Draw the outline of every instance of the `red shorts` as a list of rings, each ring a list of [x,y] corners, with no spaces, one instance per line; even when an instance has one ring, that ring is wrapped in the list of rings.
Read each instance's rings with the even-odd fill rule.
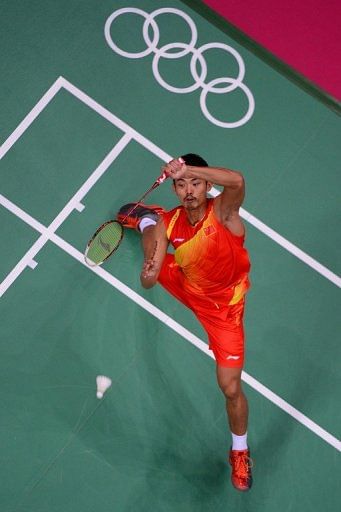
[[[232,305],[226,304],[206,296],[198,295],[194,293],[186,291],[186,279],[180,268],[175,262],[173,254],[167,254],[162,266],[159,276],[158,281],[168,292],[193,311],[196,316],[208,335],[209,347],[213,352],[216,362],[218,366],[239,368],[243,367],[244,361],[244,335],[243,320],[245,295],[236,303]]]

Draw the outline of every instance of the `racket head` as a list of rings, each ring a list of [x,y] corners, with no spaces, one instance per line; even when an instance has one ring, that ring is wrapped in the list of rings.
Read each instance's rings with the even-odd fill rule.
[[[124,231],[121,223],[116,220],[110,220],[100,226],[89,241],[86,248],[84,256],[85,262],[92,267],[100,265],[114,253],[122,241]]]

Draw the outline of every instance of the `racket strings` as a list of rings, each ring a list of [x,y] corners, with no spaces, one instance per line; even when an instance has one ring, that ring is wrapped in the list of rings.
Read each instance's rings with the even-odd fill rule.
[[[111,255],[119,245],[123,235],[123,229],[121,224],[116,221],[112,221],[103,226],[95,235],[89,244],[86,253],[86,259],[89,264],[97,265],[101,263]]]
[[[145,197],[153,190],[159,186],[168,177],[165,172],[164,172],[143,195],[133,207],[129,211],[121,222],[115,220],[109,221],[100,227],[88,244],[85,253],[85,262],[90,266],[94,266],[99,265],[105,261],[118,247],[123,237],[123,224],[128,217],[142,202]],[[155,246],[154,256],[156,251],[156,247]]]

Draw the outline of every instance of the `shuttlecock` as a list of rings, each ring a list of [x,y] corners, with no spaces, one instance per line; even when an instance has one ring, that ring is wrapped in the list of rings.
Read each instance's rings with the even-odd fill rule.
[[[101,399],[108,388],[111,386],[112,382],[110,378],[102,375],[100,375],[96,377],[97,391],[97,398]]]

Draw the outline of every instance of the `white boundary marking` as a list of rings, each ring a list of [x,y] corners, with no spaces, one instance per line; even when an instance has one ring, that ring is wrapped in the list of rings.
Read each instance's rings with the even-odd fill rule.
[[[107,170],[117,157],[125,148],[131,140],[131,136],[129,134],[125,134],[110,151],[104,159],[80,188],[73,196],[66,205],[49,226],[49,230],[55,232],[71,213],[79,204],[85,196]]]
[[[132,139],[136,140],[140,144],[163,161],[169,161],[172,157],[134,129],[96,101],[71,83],[62,77],[60,77],[61,82],[63,87],[75,97],[85,104],[112,124],[124,132],[130,135]]]
[[[0,298],[19,276],[48,241],[51,236],[61,225],[71,213],[80,203],[83,198],[107,170],[120,153],[123,151],[132,138],[126,133],[111,150],[82,186],[70,200],[47,228],[43,227],[43,232],[41,229],[42,225],[37,223],[35,228],[42,233],[38,239],[7,276],[0,285]],[[0,195],[0,203],[7,208],[10,203],[4,196]],[[19,217],[26,222],[24,213],[24,217]]]
[[[162,311],[142,297],[111,274],[101,267],[90,267],[85,263],[84,254],[79,251],[67,242],[25,212],[20,208],[0,194],[0,204],[40,233],[41,236],[31,249],[26,254],[24,258],[30,258],[35,246],[41,239],[45,240],[49,239],[56,245],[75,259],[89,270],[93,272],[163,323],[207,355],[213,359],[213,356],[206,343],[192,333]],[[320,426],[247,373],[243,371],[242,378],[247,384],[314,433],[337,450],[341,452],[341,441]],[[37,252],[35,247],[34,251]]]
[[[66,90],[79,100],[125,133],[163,161],[169,161],[172,157],[115,115],[92,98],[64,78],[61,75],[43,96],[36,105],[8,138],[0,148],[0,159],[2,158],[48,104],[59,91],[62,88]],[[283,248],[324,277],[341,289],[341,277],[333,272],[296,246],[243,208],[241,208],[240,213],[243,219],[248,222]],[[220,191],[213,188],[210,195],[216,196]]]
[[[81,212],[84,210],[85,206],[84,204],[80,203],[76,204],[75,203],[75,208],[78,212],[82,213]]]
[[[28,266],[33,270],[35,269],[38,264],[37,261],[33,260],[32,259],[29,263],[28,261]]]
[[[316,260],[272,229],[254,216],[242,208],[240,210],[241,216],[248,222],[283,248],[309,266],[317,272],[340,288],[341,288],[341,278]]]
[[[261,232],[267,236],[280,246],[317,272],[334,284],[340,288],[341,288],[341,277],[331,271],[288,240],[254,216],[243,208],[240,208],[239,212],[241,217],[247,222],[252,225]],[[219,195],[219,191],[212,187],[210,194],[213,196]]]
[[[0,161],[3,157],[21,136],[32,123],[45,108],[54,97],[58,93],[62,86],[63,79],[60,76],[55,82],[42,97],[38,102],[18,126],[0,147]]]
[[[40,250],[47,242],[49,238],[46,230],[46,234],[42,234],[38,239],[33,245],[20,260],[17,264],[1,283],[0,286],[0,298],[14,282],[18,277],[31,262]],[[2,201],[2,196],[0,196],[0,203],[4,205]]]
[[[165,162],[173,158],[108,110],[62,77],[59,77],[4,143],[0,148],[0,159],[4,157],[9,150],[61,89],[65,89],[108,121],[123,131],[124,135],[58,215],[48,228],[44,226],[0,194],[0,204],[6,208],[41,234],[39,238],[21,259],[0,285],[0,298],[9,287],[27,266],[35,267],[36,263],[34,258],[43,246],[50,240],[89,269],[127,296],[136,303],[212,358],[212,354],[205,343],[175,321],[100,267],[89,268],[85,263],[83,254],[54,233],[74,209],[83,210],[81,201],[129,142],[134,139],[152,153]],[[243,380],[260,393],[339,451],[341,451],[341,442],[329,433],[245,372],[243,372]],[[244,219],[302,261],[341,288],[341,278],[319,263],[244,209],[241,209],[241,214]],[[212,189],[213,197],[220,192],[216,189]]]

